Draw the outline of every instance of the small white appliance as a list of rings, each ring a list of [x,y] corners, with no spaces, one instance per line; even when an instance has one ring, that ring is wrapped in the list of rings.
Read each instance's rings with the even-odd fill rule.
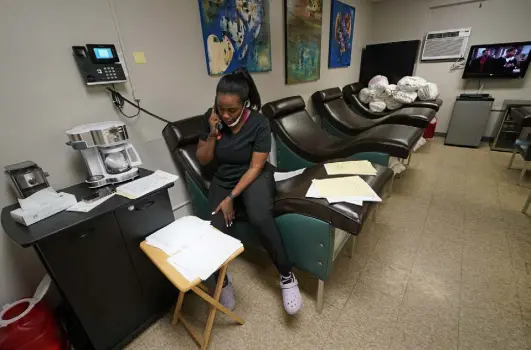
[[[427,33],[425,39],[421,55],[421,61],[456,59],[464,57],[464,54],[466,50],[469,37],[471,32],[471,28],[462,28],[460,29],[453,29],[437,31],[432,31]]]
[[[95,188],[111,184],[123,182],[134,178],[138,176],[138,168],[142,163],[137,151],[131,143],[130,145],[126,126],[123,122],[113,121],[102,122],[82,125],[69,130],[66,133],[69,139],[68,145],[81,152],[88,170],[89,175],[86,181],[91,188]]]

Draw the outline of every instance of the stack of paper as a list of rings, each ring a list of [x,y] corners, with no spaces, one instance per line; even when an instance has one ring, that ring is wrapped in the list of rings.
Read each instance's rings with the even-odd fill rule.
[[[172,266],[188,280],[192,281],[197,278],[204,280],[214,273],[230,256],[243,246],[239,240],[229,236],[210,226],[209,222],[205,221],[193,216],[185,216],[151,235],[146,238],[146,243],[162,250],[169,256],[168,261]]]
[[[87,202],[83,201],[83,200],[68,208],[66,211],[81,212],[88,212],[95,208],[115,195],[115,193],[112,193],[108,195],[92,202]]]
[[[119,195],[126,197],[130,199],[135,199],[154,191],[162,187],[174,182],[178,179],[178,176],[160,170],[156,170],[153,174],[125,184],[118,187],[116,193]]]
[[[376,175],[377,171],[374,167],[370,162],[366,160],[360,161],[349,161],[332,163],[328,163],[324,165],[328,175]]]
[[[377,202],[381,202],[381,199],[367,183],[358,176],[352,176],[346,177],[317,180],[313,180],[311,185],[306,195],[307,197],[316,198],[326,198],[328,202],[332,203],[341,202],[346,202],[361,206],[364,201]]]

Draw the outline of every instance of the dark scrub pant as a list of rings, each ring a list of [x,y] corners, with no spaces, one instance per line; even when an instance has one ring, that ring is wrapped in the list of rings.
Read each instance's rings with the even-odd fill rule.
[[[272,171],[264,170],[243,192],[235,201],[233,205],[235,211],[244,209],[250,224],[255,228],[260,240],[277,268],[279,273],[286,276],[291,272],[291,264],[288,259],[286,251],[272,213],[273,201],[275,193],[275,184]],[[233,187],[224,187],[218,184],[217,185],[215,179],[210,186],[208,202],[212,213],[218,206],[231,192]],[[223,232],[229,235],[232,227],[227,227],[221,209],[218,213],[211,217],[211,225]]]

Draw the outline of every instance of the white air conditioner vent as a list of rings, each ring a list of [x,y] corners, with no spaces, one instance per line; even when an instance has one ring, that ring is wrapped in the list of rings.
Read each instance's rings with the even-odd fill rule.
[[[470,36],[471,28],[464,28],[460,29],[455,29],[440,31],[428,32],[426,35],[421,57],[422,61],[436,60],[457,59],[463,57],[466,50],[469,36]]]

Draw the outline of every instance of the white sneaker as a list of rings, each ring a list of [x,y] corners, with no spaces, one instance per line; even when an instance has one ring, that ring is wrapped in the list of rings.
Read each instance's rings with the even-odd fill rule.
[[[295,315],[303,306],[303,301],[298,286],[298,282],[293,273],[288,276],[280,276],[280,285],[282,293],[283,301],[284,308],[287,313],[291,315]]]

